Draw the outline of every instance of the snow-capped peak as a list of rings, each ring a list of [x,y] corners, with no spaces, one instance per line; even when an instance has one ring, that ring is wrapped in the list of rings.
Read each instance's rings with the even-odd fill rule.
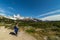
[[[18,14],[16,16],[15,14],[12,16],[3,16],[10,19],[16,20],[19,19],[17,20],[24,19],[24,17],[23,17]]]

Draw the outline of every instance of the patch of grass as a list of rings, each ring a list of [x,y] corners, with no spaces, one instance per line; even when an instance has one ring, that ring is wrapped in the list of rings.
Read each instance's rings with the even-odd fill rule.
[[[33,29],[27,29],[26,32],[31,33],[35,33],[35,30]]]
[[[5,28],[12,29],[13,29],[14,26],[11,24],[5,24]]]

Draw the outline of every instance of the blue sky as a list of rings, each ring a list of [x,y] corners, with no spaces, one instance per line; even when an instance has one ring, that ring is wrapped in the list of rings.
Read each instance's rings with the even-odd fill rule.
[[[26,17],[30,17],[41,18],[45,17],[49,15],[51,15],[59,14],[60,12],[56,12],[54,11],[60,10],[60,0],[0,0],[0,14],[12,15],[16,14],[20,14],[22,16]],[[49,14],[47,15],[45,15],[45,14]],[[50,12],[55,12],[53,13]],[[50,14],[47,13],[52,13]],[[44,16],[41,16],[42,15]]]

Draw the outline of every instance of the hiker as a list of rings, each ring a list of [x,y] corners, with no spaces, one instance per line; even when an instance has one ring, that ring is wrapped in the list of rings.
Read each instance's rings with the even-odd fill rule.
[[[19,27],[18,29],[18,23],[16,23],[16,25],[14,27],[14,32],[17,37],[18,31]]]

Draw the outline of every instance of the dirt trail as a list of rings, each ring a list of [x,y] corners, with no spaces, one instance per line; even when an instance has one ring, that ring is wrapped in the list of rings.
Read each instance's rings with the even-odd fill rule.
[[[19,32],[18,31],[18,36],[17,37],[9,34],[12,30],[7,29],[3,27],[1,27],[0,30],[0,40],[37,40],[35,38],[28,34],[23,31]]]

